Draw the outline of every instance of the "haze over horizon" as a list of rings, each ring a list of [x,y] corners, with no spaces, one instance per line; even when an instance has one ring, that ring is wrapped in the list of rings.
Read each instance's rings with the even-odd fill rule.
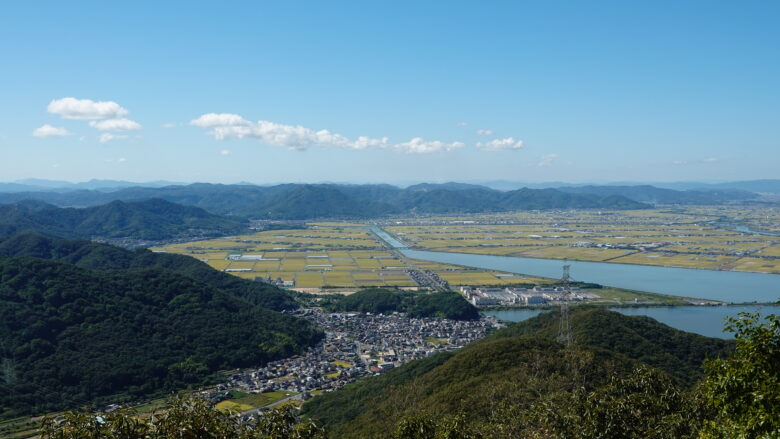
[[[776,177],[780,163],[780,52],[780,31],[774,23],[780,9],[777,3],[732,4],[705,2],[635,4],[523,5],[502,1],[491,6],[463,3],[446,5],[406,2],[368,7],[361,3],[256,4],[233,8],[184,7],[185,3],[115,5],[96,2],[77,7],[67,4],[16,4],[6,7],[0,42],[7,68],[0,71],[4,106],[0,107],[0,181],[34,178],[73,181],[96,179],[233,183],[324,182],[410,184],[414,182],[624,182],[736,181]]]

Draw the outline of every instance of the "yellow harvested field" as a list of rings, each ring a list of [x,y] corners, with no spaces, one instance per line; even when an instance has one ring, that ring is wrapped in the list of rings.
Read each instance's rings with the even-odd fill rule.
[[[351,286],[355,284],[350,273],[348,272],[325,272],[325,285],[334,286]]]
[[[280,266],[281,262],[279,261],[258,261],[255,263],[254,270],[257,271],[274,270],[278,270]]]
[[[357,259],[356,262],[358,267],[362,269],[374,269],[381,268],[381,264],[379,260],[373,259]]]
[[[295,285],[301,287],[320,287],[324,285],[324,281],[322,273],[298,272],[295,276]]]
[[[775,273],[780,274],[780,259],[771,260],[758,258],[741,258],[734,265],[735,270],[769,273]]]
[[[765,248],[760,251],[760,255],[763,256],[780,257],[780,245],[774,245],[767,248]]]
[[[250,269],[254,268],[256,262],[252,261],[231,261],[229,266],[226,268],[231,269]]]
[[[739,259],[735,257],[715,256],[698,256],[674,254],[665,254],[657,252],[648,252],[644,253],[638,253],[615,259],[611,262],[621,263],[655,265],[659,265],[675,267],[707,269],[723,269],[732,264]]]
[[[227,400],[219,402],[215,406],[216,409],[227,412],[237,413],[253,409],[252,405],[238,403]]]
[[[231,261],[230,261],[223,259],[211,259],[213,260],[208,260],[207,263],[214,268],[218,270],[223,270],[229,266]]]
[[[583,248],[563,246],[541,248],[527,251],[521,253],[522,256],[540,258],[565,259],[569,259],[585,261],[603,261],[624,256],[633,252],[628,250],[607,249],[593,248]]]

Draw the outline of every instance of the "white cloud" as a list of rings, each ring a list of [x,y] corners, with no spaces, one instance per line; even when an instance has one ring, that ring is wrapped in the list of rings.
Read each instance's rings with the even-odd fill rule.
[[[225,149],[224,149],[220,151],[220,155],[225,156],[231,155],[232,153],[232,151]]]
[[[468,126],[468,123],[466,122],[457,122],[456,125],[462,127]]]
[[[96,121],[90,121],[89,125],[101,131],[134,131],[141,130],[142,126],[138,123],[132,120],[124,118],[120,118],[116,119],[108,119]]]
[[[557,159],[558,155],[559,154],[547,154],[540,157],[540,161],[536,164],[540,167],[550,166]]]
[[[479,148],[488,151],[516,150],[521,149],[525,146],[523,141],[512,137],[509,137],[501,139],[495,139],[485,142],[479,142],[475,145]]]
[[[225,113],[221,114],[209,113],[191,121],[191,125],[209,129],[209,133],[218,140],[233,139],[254,138],[271,145],[282,146],[292,149],[303,150],[313,146],[336,147],[351,149],[382,148],[388,146],[388,138],[382,138],[378,139],[361,136],[354,140],[337,133],[333,133],[327,130],[320,130],[316,131],[299,125],[293,126],[266,121],[250,122],[238,115]]]
[[[164,123],[162,126],[163,128],[168,129],[174,128],[178,125],[175,123]]]
[[[480,129],[476,130],[476,132],[478,135],[490,136],[494,134],[493,130],[489,129]]]
[[[674,165],[679,166],[690,165],[709,164],[716,163],[720,161],[720,159],[715,157],[709,157],[704,159],[694,160],[673,160],[671,163]]]
[[[122,163],[126,162],[126,158],[125,157],[121,157],[119,158],[118,158],[117,162]]]
[[[100,143],[105,143],[109,142],[113,140],[127,139],[129,137],[126,135],[119,135],[108,133],[104,133],[100,135],[98,139]]]
[[[210,113],[202,115],[198,118],[191,121],[189,124],[203,128],[210,128],[232,126],[248,126],[252,124],[239,115],[227,113]]]
[[[36,129],[32,132],[32,136],[45,138],[48,137],[58,137],[67,136],[71,134],[66,128],[62,127],[56,127],[46,124]]]
[[[422,138],[416,137],[407,142],[396,144],[394,147],[399,150],[409,153],[428,153],[444,151],[449,151],[463,147],[465,143],[459,142],[446,143],[439,141],[424,141]]]
[[[208,113],[190,121],[190,125],[206,129],[208,134],[219,140],[253,138],[270,145],[281,146],[296,150],[305,150],[311,147],[333,147],[358,150],[391,148],[401,151],[415,153],[422,153],[442,151],[450,151],[465,146],[462,142],[447,143],[440,141],[426,141],[420,138],[414,138],[407,142],[396,144],[391,144],[388,137],[374,138],[362,136],[353,139],[327,130],[315,130],[298,125],[286,125],[262,120],[255,122],[251,122],[236,114],[226,113]]]
[[[65,98],[52,100],[48,105],[47,110],[50,113],[59,115],[63,118],[68,119],[96,119],[117,118],[125,115],[129,112],[114,101],[94,101],[87,99],[77,99],[70,96]]]

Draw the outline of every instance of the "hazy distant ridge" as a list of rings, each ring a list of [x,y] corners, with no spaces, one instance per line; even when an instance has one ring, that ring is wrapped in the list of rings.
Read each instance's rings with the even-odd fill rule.
[[[53,192],[28,192],[0,194],[0,204],[29,199],[39,200],[61,206],[93,206],[117,200],[136,201],[158,198],[180,204],[199,207],[216,214],[255,218],[304,219],[328,217],[335,218],[362,218],[396,214],[423,213],[471,213],[537,209],[576,208],[639,209],[650,207],[620,195],[571,194],[554,189],[522,189],[504,192],[480,186],[449,183],[441,185],[429,184],[417,185],[404,189],[387,185],[286,184],[267,187],[248,185],[226,185],[197,183],[185,186],[168,186],[160,188],[138,187],[127,188],[109,193],[83,190],[63,193]]]

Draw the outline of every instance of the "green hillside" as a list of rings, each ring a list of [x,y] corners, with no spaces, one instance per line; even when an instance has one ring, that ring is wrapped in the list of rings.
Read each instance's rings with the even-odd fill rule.
[[[381,313],[404,312],[413,317],[438,317],[456,320],[474,320],[480,317],[477,309],[469,303],[459,294],[452,292],[439,292],[426,294],[407,292],[398,290],[378,288],[368,288],[347,296],[340,296],[330,297],[320,304],[332,312],[348,312]]]
[[[617,352],[663,370],[672,376],[677,383],[690,386],[703,376],[701,365],[706,358],[713,358],[731,351],[734,345],[732,341],[707,337],[674,329],[646,316],[627,316],[601,308],[589,307],[581,307],[571,314],[571,322],[574,342],[578,344],[597,347]],[[510,326],[494,334],[489,338],[499,338],[523,336],[544,337],[550,339],[556,338],[559,325],[559,316],[557,312],[549,312]]]
[[[332,438],[386,437],[400,425],[424,413],[425,422],[459,417],[473,429],[492,432],[488,437],[538,437],[524,434],[539,420],[546,404],[559,405],[561,411],[574,410],[586,395],[605,393],[611,399],[622,389],[651,388],[660,393],[669,392],[674,401],[661,411],[677,420],[669,424],[670,431],[683,435],[686,424],[673,413],[685,412],[684,388],[674,382],[692,383],[700,374],[689,371],[700,366],[702,359],[695,354],[674,354],[690,349],[715,355],[728,351],[734,343],[683,333],[661,324],[600,309],[581,309],[573,312],[572,323],[577,344],[568,349],[554,341],[558,321],[556,313],[546,313],[526,322],[515,324],[458,351],[439,354],[407,364],[380,377],[363,379],[336,392],[320,396],[303,405],[305,415],[322,423],[329,428]],[[627,331],[633,331],[632,337],[620,337],[608,342],[610,350],[599,347],[598,335]],[[590,325],[600,328],[591,340],[583,335]],[[617,380],[639,380],[632,384],[622,384],[609,390]],[[651,356],[637,350],[636,342],[650,350]],[[643,361],[655,363],[653,368],[644,365]],[[682,372],[677,370],[681,365],[685,366]],[[665,349],[670,355],[661,355]]]
[[[237,297],[187,277],[160,268],[114,271],[90,270],[59,262],[30,258],[0,258],[0,345],[4,374],[0,396],[0,414],[28,413],[80,406],[88,402],[103,402],[130,399],[210,381],[215,371],[258,364],[299,353],[322,338],[321,332],[306,321],[255,306]]]
[[[6,205],[0,205],[0,234],[8,235],[23,232],[33,231],[50,235],[69,238],[106,239],[162,240],[180,238],[204,237],[238,233],[245,229],[241,222],[207,212],[201,208],[180,205],[160,199],[150,199],[143,201],[132,202],[114,201],[104,205],[84,208],[60,208],[39,202],[29,201]]]
[[[160,268],[172,271],[244,299],[254,304],[278,311],[297,308],[298,304],[288,293],[274,286],[239,278],[214,269],[206,264],[188,256],[160,253],[155,253],[145,249],[139,249],[131,251],[110,245],[81,240],[72,240],[52,238],[32,233],[26,233],[4,238],[0,237],[0,255],[10,257],[30,257],[53,260],[76,265],[85,268],[99,270],[119,270],[149,268]]]

